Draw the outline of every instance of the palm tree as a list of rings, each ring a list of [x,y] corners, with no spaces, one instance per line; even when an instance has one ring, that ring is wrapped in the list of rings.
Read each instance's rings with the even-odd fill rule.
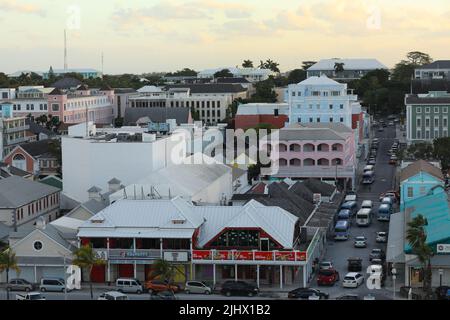
[[[335,72],[338,73],[343,72],[344,70],[344,63],[340,63],[336,62],[334,68]]]
[[[90,289],[91,299],[93,299],[93,290],[92,286],[91,277],[92,268],[95,266],[105,265],[105,260],[98,258],[96,253],[93,249],[92,245],[85,245],[75,250],[74,254],[75,258],[72,263],[77,266],[81,268],[86,270],[88,278],[90,285]]]
[[[254,66],[252,61],[250,60],[244,60],[242,66],[242,67],[247,68],[253,68]]]
[[[417,216],[408,223],[408,228],[406,238],[412,248],[412,252],[417,255],[418,259],[422,265],[422,269],[424,274],[423,286],[423,290],[428,294],[426,295],[431,295],[432,290],[431,288],[432,280],[431,259],[433,255],[433,251],[431,247],[426,243],[427,237],[426,233],[425,228],[428,224],[427,220],[424,216],[420,215]]]
[[[151,276],[152,278],[156,278],[158,277],[163,280],[168,282],[170,284],[172,283],[175,275],[175,271],[173,266],[168,262],[167,261],[162,259],[157,259],[153,264],[153,270]]]
[[[17,261],[16,256],[12,249],[10,247],[6,247],[0,254],[0,273],[4,271],[6,271],[6,282],[9,283],[9,271],[12,270],[16,271],[16,273],[20,273],[20,270],[17,264]],[[7,299],[8,301],[10,297],[9,294],[9,290],[7,290]]]

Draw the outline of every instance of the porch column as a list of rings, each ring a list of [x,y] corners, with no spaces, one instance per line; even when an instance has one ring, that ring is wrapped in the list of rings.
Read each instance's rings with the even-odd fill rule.
[[[307,286],[307,274],[306,265],[304,265],[302,266],[303,270],[303,288],[306,288]]]
[[[133,238],[133,252],[136,252],[136,238]]]
[[[111,268],[109,256],[110,243],[110,239],[108,238],[106,239],[107,249],[107,282],[110,283],[111,281]]]
[[[34,283],[38,283],[37,280],[37,267],[38,266],[34,265]]]
[[[196,271],[195,264],[191,263],[191,280],[195,280],[196,278]]]
[[[216,264],[213,264],[213,287],[217,286],[216,285]]]
[[[238,273],[237,275],[238,268],[236,263],[235,265],[235,281],[239,280],[238,279]]]
[[[137,278],[137,264],[135,259],[134,262],[134,278]]]
[[[260,267],[259,265],[255,266],[257,267],[257,286],[259,289],[260,285]]]
[[[163,240],[164,239],[160,238],[160,258],[163,259]]]
[[[280,289],[284,288],[283,287],[283,267],[284,266],[280,265]]]

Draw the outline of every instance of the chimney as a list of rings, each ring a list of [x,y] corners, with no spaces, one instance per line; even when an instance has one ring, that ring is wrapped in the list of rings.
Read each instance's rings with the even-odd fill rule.
[[[88,190],[89,198],[89,200],[96,199],[94,200],[101,201],[101,196],[100,192],[103,190],[95,186],[94,186]]]
[[[121,181],[116,178],[112,178],[108,183],[109,191],[111,192],[115,192],[120,190],[121,188]]]
[[[36,228],[40,230],[45,230],[46,226],[46,221],[44,217],[39,217],[36,222]]]

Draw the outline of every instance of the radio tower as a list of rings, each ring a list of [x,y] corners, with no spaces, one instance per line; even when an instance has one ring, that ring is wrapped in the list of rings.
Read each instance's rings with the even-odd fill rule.
[[[67,55],[67,38],[66,29],[64,29],[64,72],[66,73],[68,68]]]

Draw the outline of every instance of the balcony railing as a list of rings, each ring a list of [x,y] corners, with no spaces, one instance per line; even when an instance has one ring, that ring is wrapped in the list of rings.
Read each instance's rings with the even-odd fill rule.
[[[108,249],[104,248],[102,249],[94,249],[98,257],[107,260],[155,260],[163,258],[167,260],[174,261],[180,260],[181,261],[188,261],[190,257],[190,250],[181,250],[163,249],[162,251],[159,249],[135,249],[137,250],[129,249]]]
[[[332,165],[330,166],[293,166],[279,167],[278,170],[271,168],[261,168],[261,175],[280,177],[293,177],[316,178],[335,178],[337,174],[337,178],[344,177],[352,178],[355,172],[353,166],[339,166],[337,167]]]
[[[279,262],[302,262],[307,260],[307,253],[303,251],[258,251],[254,250],[250,251],[228,250],[193,250],[192,257],[192,261],[249,261],[260,262],[264,261]]]
[[[5,131],[6,134],[14,133],[22,131],[25,131],[29,129],[29,125],[24,125],[26,126],[19,126],[11,128],[6,128]]]

